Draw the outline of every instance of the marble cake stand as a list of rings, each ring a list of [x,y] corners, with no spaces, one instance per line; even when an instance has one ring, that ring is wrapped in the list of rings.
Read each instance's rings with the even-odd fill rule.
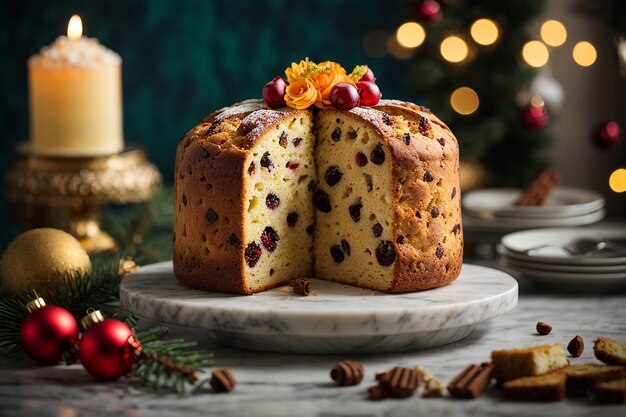
[[[480,266],[464,264],[461,275],[449,286],[427,291],[403,294],[384,294],[320,280],[312,280],[312,294],[305,298],[287,291],[288,287],[278,288],[258,294],[246,296],[213,293],[190,289],[180,285],[174,276],[171,261],[142,267],[122,280],[120,297],[122,306],[134,314],[166,323],[196,328],[209,332],[222,342],[237,348],[275,352],[325,354],[378,353],[409,351],[452,343],[469,335],[477,324],[490,319],[514,308],[517,304],[518,288],[517,282],[504,272]]]

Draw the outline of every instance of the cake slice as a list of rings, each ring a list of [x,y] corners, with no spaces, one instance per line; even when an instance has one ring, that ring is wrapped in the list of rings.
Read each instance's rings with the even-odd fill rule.
[[[626,344],[611,338],[599,337],[594,342],[594,351],[596,358],[605,363],[611,365],[626,365]]]
[[[553,374],[525,377],[505,382],[503,386],[503,390],[506,398],[510,400],[525,401],[562,401],[565,399],[566,385],[566,375],[562,373],[555,373]]]
[[[611,366],[596,364],[578,364],[566,366],[556,372],[566,374],[567,380],[566,384],[568,392],[578,393],[590,390],[598,383],[608,381],[614,380],[626,377],[626,367],[620,366]]]
[[[492,352],[492,362],[494,367],[491,376],[501,382],[503,382],[527,376],[533,376],[545,374],[564,367],[569,364],[568,363],[564,349],[560,344],[552,344],[548,345],[542,345],[533,347],[496,350]]]
[[[621,379],[612,381],[599,383],[595,387],[595,391],[599,401],[605,403],[626,403],[626,379]]]

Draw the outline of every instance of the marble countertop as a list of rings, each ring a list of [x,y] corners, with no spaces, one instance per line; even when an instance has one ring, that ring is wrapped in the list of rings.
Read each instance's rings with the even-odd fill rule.
[[[626,406],[606,406],[594,404],[591,400],[571,400],[550,404],[505,402],[495,390],[475,400],[457,400],[449,398],[425,399],[418,396],[403,400],[389,400],[373,403],[365,398],[366,389],[374,384],[374,374],[396,366],[423,365],[446,383],[468,364],[488,360],[492,349],[552,343],[567,344],[577,333],[585,339],[586,349],[581,358],[571,360],[574,364],[593,360],[592,340],[600,335],[626,340],[626,293],[606,295],[558,295],[536,290],[520,278],[520,301],[516,309],[477,327],[470,336],[451,345],[416,352],[352,357],[364,363],[366,378],[357,387],[335,387],[329,376],[331,366],[346,357],[258,353],[225,348],[206,336],[200,340],[203,346],[214,352],[216,365],[230,368],[239,382],[231,394],[215,394],[208,388],[193,395],[183,397],[173,394],[156,394],[123,382],[103,383],[94,380],[78,366],[39,367],[25,358],[11,359],[0,355],[0,415],[5,417],[38,416],[46,417],[105,416],[294,416],[303,417],[360,416],[467,416],[472,415],[497,416],[623,416],[626,412]],[[549,336],[537,336],[534,329],[537,321],[546,321],[554,327]],[[191,329],[172,328],[172,335],[198,339]]]

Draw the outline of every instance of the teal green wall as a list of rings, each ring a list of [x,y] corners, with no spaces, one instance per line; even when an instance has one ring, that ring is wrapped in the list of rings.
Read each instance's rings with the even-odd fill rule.
[[[171,182],[176,144],[185,131],[214,109],[242,99],[260,96],[260,89],[266,81],[281,73],[290,62],[308,56],[314,60],[336,60],[351,68],[354,64],[368,63],[375,70],[385,97],[416,99],[405,93],[406,80],[399,74],[406,74],[410,64],[389,58],[370,59],[363,51],[362,40],[366,33],[378,29],[391,31],[410,16],[406,1],[318,0],[314,1],[260,0],[173,1],[155,0],[104,1],[96,0],[20,1],[2,2],[0,13],[0,56],[2,103],[0,161],[0,174],[4,174],[13,159],[12,146],[28,137],[28,120],[26,70],[27,58],[65,32],[69,17],[76,12],[82,16],[86,36],[98,38],[103,44],[119,53],[123,57],[124,128],[127,142],[144,146],[167,180]],[[0,209],[0,248],[12,233],[7,228],[7,206],[3,203]]]

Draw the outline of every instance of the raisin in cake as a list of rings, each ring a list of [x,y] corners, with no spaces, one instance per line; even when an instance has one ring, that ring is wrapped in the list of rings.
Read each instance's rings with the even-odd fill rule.
[[[298,277],[311,276],[385,292],[402,292],[422,290],[446,285],[458,276],[462,263],[462,240],[458,167],[458,144],[447,126],[426,109],[409,103],[382,100],[376,107],[339,110],[334,108],[297,110],[287,108],[268,110],[260,100],[251,100],[215,112],[190,131],[180,142],[176,155],[174,265],[176,277],[185,285],[213,291],[249,294],[280,285]]]

